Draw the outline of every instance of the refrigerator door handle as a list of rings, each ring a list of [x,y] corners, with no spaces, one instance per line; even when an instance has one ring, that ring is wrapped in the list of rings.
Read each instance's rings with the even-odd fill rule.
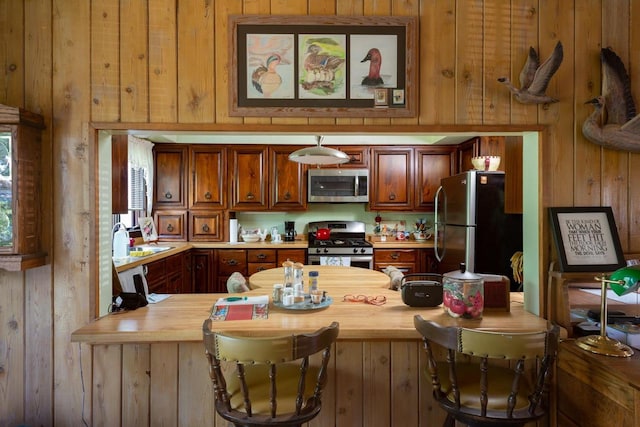
[[[438,228],[439,221],[438,217],[439,207],[439,196],[442,191],[444,197],[446,197],[446,192],[445,194],[441,185],[437,191],[435,197],[435,206],[434,229],[434,253],[436,258],[438,262],[441,262],[444,256],[446,248],[445,250],[444,246],[441,254],[438,246],[439,236],[439,226]],[[444,212],[444,216],[446,220],[446,212]],[[444,204],[446,210],[446,200]],[[443,234],[445,232],[443,229]],[[443,240],[444,243],[444,237]]]

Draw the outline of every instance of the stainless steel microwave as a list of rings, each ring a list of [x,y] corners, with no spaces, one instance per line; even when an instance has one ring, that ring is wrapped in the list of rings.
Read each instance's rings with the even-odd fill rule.
[[[308,172],[308,202],[369,202],[368,180],[369,174],[367,169],[310,169]]]

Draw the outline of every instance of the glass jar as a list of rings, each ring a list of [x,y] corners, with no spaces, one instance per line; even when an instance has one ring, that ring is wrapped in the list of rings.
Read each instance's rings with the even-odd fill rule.
[[[308,275],[309,277],[309,294],[318,289],[318,282],[319,272],[317,271],[310,271]]]
[[[294,289],[297,285],[298,286],[304,287],[303,280],[303,264],[297,262],[293,264],[293,283]]]
[[[484,306],[484,279],[480,276],[466,270],[466,265],[462,263],[459,271],[454,271],[443,274],[443,306],[446,312],[453,317],[459,317],[473,319],[481,319]]]
[[[272,298],[274,303],[278,303],[282,302],[283,285],[281,284],[274,284],[273,287],[273,291]]]
[[[294,304],[294,300],[293,289],[292,287],[285,287],[284,289],[283,287],[282,301],[282,305],[285,306],[290,306]]]
[[[293,269],[294,263],[288,260],[282,263],[282,265],[284,269],[284,286],[285,288],[289,288],[293,286],[294,280],[294,267]]]

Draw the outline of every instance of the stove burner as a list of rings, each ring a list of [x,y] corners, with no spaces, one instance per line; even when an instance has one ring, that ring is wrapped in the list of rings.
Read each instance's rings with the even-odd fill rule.
[[[354,247],[366,247],[372,245],[364,239],[353,239],[335,238],[337,239],[321,240],[313,240],[309,242],[309,246],[330,247],[343,247],[347,246]]]

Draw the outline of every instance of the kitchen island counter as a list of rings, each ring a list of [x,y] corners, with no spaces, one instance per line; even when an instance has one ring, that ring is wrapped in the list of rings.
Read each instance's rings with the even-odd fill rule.
[[[345,270],[343,284],[336,281],[329,283],[320,276],[320,289],[325,290],[334,302],[327,308],[302,312],[275,307],[270,303],[268,319],[247,321],[228,321],[216,323],[217,329],[247,335],[261,336],[274,334],[308,332],[337,321],[341,323],[339,339],[410,339],[415,340],[420,338],[413,325],[413,317],[416,313],[445,325],[462,325],[474,328],[521,331],[544,328],[547,321],[523,310],[522,293],[512,293],[511,312],[494,311],[486,312],[481,320],[456,319],[447,315],[441,307],[425,308],[409,307],[402,302],[400,293],[385,286],[372,286],[365,283],[349,283],[348,277],[354,275],[353,270],[357,270],[385,275],[379,272],[351,267],[323,267],[328,269]],[[202,341],[201,325],[217,300],[230,294],[175,294],[161,302],[131,311],[104,316],[73,332],[71,337],[72,341],[104,344],[109,343],[134,343]],[[343,301],[345,295],[384,296],[387,303],[378,306],[360,302]],[[241,294],[231,294],[240,296],[271,295],[271,288],[263,287]]]
[[[324,309],[305,311],[288,310],[270,306],[267,320],[218,321],[213,324],[216,330],[252,336],[280,335],[314,330],[335,320],[340,323],[340,333],[331,358],[327,391],[324,395],[322,412],[311,425],[355,426],[372,427],[441,425],[445,416],[432,400],[430,380],[423,375],[424,357],[421,340],[413,325],[413,315],[418,314],[444,324],[458,324],[478,328],[524,331],[545,328],[546,321],[524,310],[521,293],[514,293],[510,312],[486,312],[482,320],[461,320],[450,317],[440,308],[412,308],[403,304],[399,293],[384,287],[374,287],[364,283],[322,284],[322,275],[319,284],[333,299],[333,304]],[[93,425],[166,425],[167,420],[174,420],[170,425],[226,426],[225,422],[214,414],[212,386],[208,374],[208,366],[202,342],[202,323],[208,316],[215,301],[229,294],[181,294],[172,296],[162,302],[120,314],[111,314],[96,320],[73,332],[71,340],[92,347],[85,352],[93,368],[91,376],[84,378],[84,388],[91,391],[89,404],[96,409],[93,413]],[[345,294],[386,297],[386,304],[378,306],[359,302],[342,301]],[[242,295],[270,295],[271,288],[258,288]]]

